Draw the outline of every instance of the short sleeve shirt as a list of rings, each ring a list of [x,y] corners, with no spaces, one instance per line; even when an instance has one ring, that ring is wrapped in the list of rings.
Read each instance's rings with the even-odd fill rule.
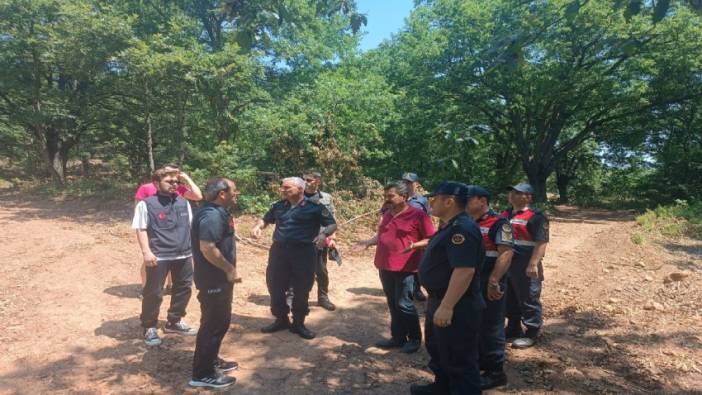
[[[319,235],[320,227],[325,227],[336,223],[332,214],[325,206],[316,203],[308,198],[304,198],[300,204],[293,206],[288,200],[282,200],[274,203],[268,211],[263,215],[263,221],[268,224],[275,224],[276,226],[273,237],[274,242],[288,242],[311,243]]]
[[[463,297],[471,298],[471,303],[474,308],[482,309],[486,306],[480,290],[480,275],[485,255],[485,250],[481,233],[477,224],[465,213],[460,213],[441,228],[432,238],[426,250],[419,267],[420,283],[431,292],[445,292],[448,287],[450,278],[455,268],[465,267],[474,268],[475,272],[470,285]]]
[[[378,230],[378,240],[374,263],[379,270],[398,272],[415,272],[422,255],[420,250],[415,249],[408,252],[403,252],[410,244],[431,237],[434,233],[434,227],[430,218],[424,211],[415,207],[410,206],[394,217],[390,209],[384,213]]]
[[[209,241],[214,243],[226,260],[236,266],[236,247],[234,237],[234,226],[232,216],[221,206],[207,202],[197,211],[193,220],[191,234],[194,265],[194,279],[197,289],[212,289],[229,284],[225,272],[216,267],[207,260],[200,249],[200,241]]]

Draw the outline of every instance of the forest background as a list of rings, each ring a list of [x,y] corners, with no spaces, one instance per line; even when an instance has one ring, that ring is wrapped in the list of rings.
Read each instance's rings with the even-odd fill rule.
[[[343,202],[378,196],[379,185],[412,170],[420,175],[426,189],[447,178],[478,184],[500,194],[506,185],[528,180],[535,188],[537,202],[557,201],[579,205],[640,209],[672,204],[680,215],[701,218],[702,169],[702,1],[518,0],[417,0],[403,27],[375,50],[359,51],[360,32],[368,20],[353,0],[119,0],[0,0],[0,183],[5,188],[28,188],[53,194],[127,196],[161,163],[179,163],[201,185],[211,175],[226,175],[238,181],[243,212],[260,214],[275,197],[278,178],[316,167],[324,174],[325,188]],[[342,203],[348,219],[362,208]]]

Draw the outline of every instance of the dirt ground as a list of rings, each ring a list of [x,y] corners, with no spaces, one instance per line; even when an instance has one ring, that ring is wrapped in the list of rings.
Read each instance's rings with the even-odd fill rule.
[[[131,203],[108,201],[40,201],[4,191],[0,195],[0,243],[3,260],[0,271],[0,394],[76,393],[83,394],[175,394],[199,392],[187,386],[195,339],[166,335],[162,346],[148,349],[140,338],[138,286],[140,255],[130,227]],[[632,243],[629,236],[635,225],[632,214],[561,207],[551,226],[552,237],[545,261],[546,279],[543,292],[546,320],[540,344],[531,350],[508,351],[509,385],[491,393],[702,393],[702,241],[653,239],[640,246]],[[330,262],[331,296],[339,308],[333,313],[314,306],[307,322],[319,335],[309,342],[287,332],[264,336],[258,329],[271,321],[264,279],[267,250],[240,242],[237,259],[244,283],[235,287],[232,326],[223,344],[221,356],[240,362],[236,386],[218,392],[240,394],[408,394],[409,383],[429,381],[426,351],[411,355],[373,349],[374,341],[389,335],[387,310],[376,271],[372,264],[372,252],[354,256],[344,247],[344,264],[340,268]],[[188,308],[188,322],[198,324],[199,306],[194,294]],[[242,219],[238,229],[246,233],[252,219]],[[357,239],[366,235],[353,235],[347,229],[346,236]],[[170,298],[165,297],[162,319]]]

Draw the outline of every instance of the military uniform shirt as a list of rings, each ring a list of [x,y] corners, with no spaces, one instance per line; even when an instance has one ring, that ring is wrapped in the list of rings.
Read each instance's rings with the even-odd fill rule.
[[[312,243],[315,238],[319,235],[320,226],[324,227],[337,223],[329,210],[322,205],[317,203],[305,197],[298,205],[293,207],[289,201],[283,200],[274,203],[263,218],[265,223],[276,225],[273,237],[273,242],[291,242]]]
[[[454,268],[465,267],[475,268],[475,272],[470,285],[463,297],[469,297],[474,308],[481,309],[486,306],[480,290],[480,276],[485,255],[485,250],[481,233],[476,223],[465,213],[460,213],[450,221],[431,238],[419,267],[420,283],[431,293],[444,293],[448,287],[450,278]]]

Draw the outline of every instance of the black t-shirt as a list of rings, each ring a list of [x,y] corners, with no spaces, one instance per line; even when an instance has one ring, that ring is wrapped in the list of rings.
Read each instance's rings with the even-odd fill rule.
[[[330,211],[322,205],[316,203],[308,198],[306,198],[294,208],[288,200],[282,200],[273,204],[263,218],[264,222],[276,225],[273,237],[274,242],[289,242],[312,243],[319,233],[320,226],[324,227],[336,223],[334,218]]]
[[[466,213],[460,213],[439,230],[431,239],[419,267],[420,283],[432,293],[442,293],[446,291],[454,268],[465,267],[474,267],[475,272],[470,285],[463,297],[471,299],[471,304],[474,308],[481,309],[486,306],[480,290],[480,276],[485,254],[482,235],[478,226]]]
[[[194,266],[194,279],[197,289],[211,289],[230,284],[228,283],[225,272],[213,265],[205,258],[200,249],[200,240],[214,242],[226,260],[236,265],[236,248],[234,238],[234,227],[231,215],[221,206],[207,202],[196,213],[193,218],[191,231]]]

